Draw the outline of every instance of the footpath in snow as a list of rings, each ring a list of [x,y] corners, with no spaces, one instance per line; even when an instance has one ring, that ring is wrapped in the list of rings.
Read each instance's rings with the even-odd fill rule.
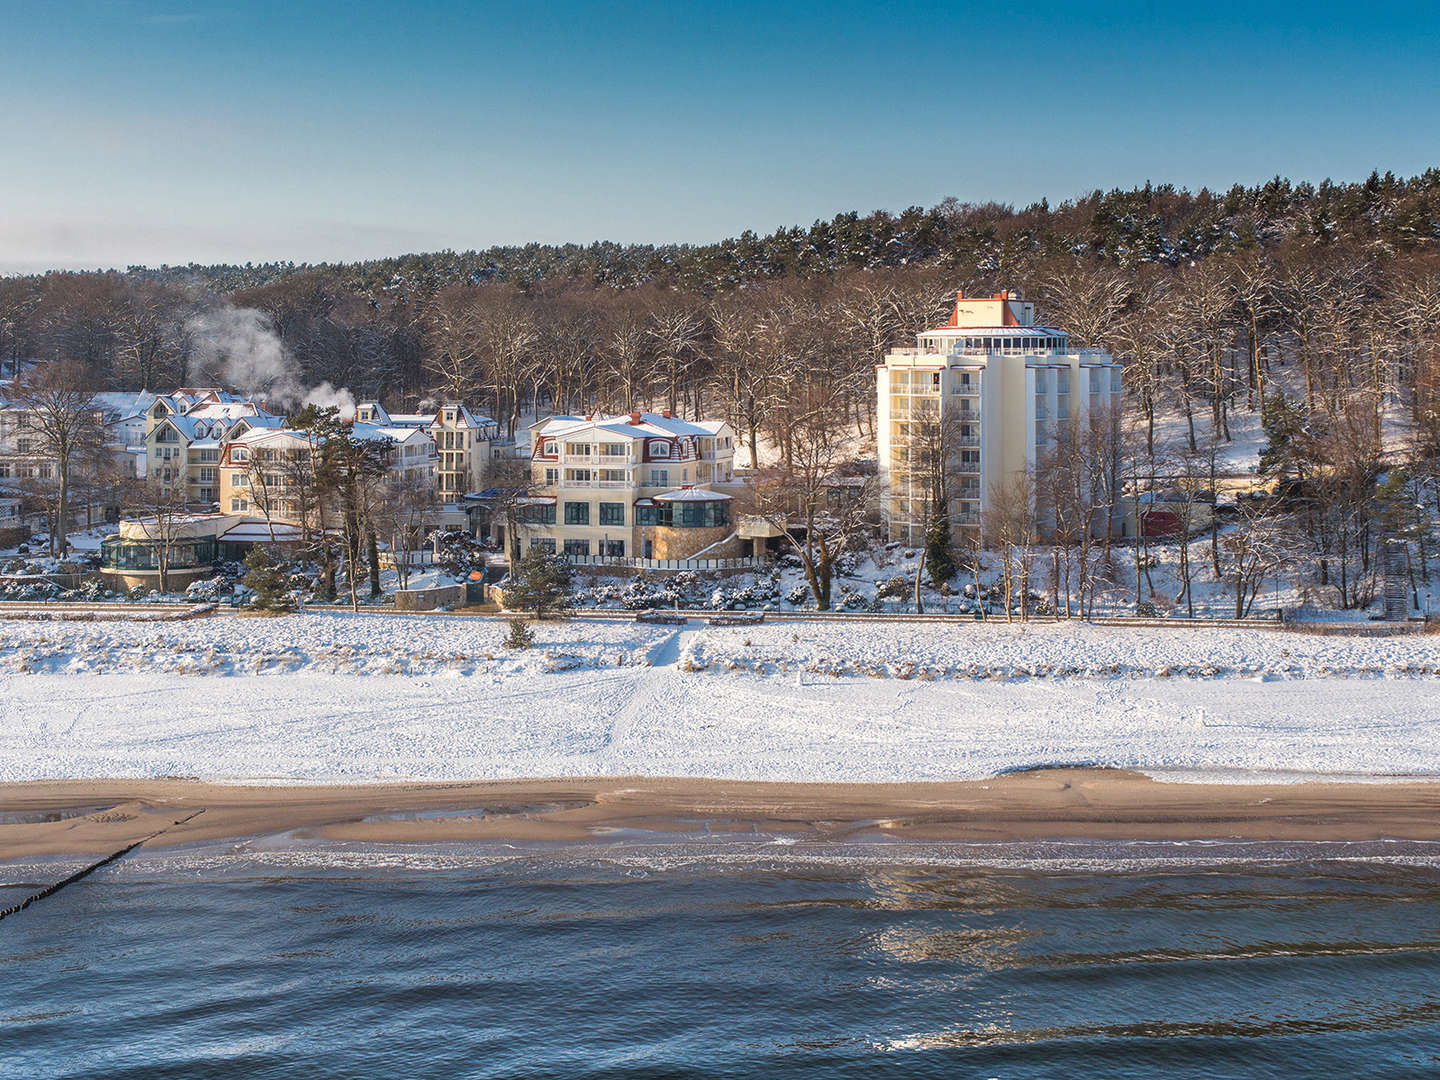
[[[1434,708],[1440,652],[1433,637],[1350,638],[1255,630],[1106,628],[1082,625],[779,623],[739,628],[669,627],[587,619],[537,625],[535,649],[513,653],[500,646],[505,624],[496,620],[324,613],[273,619],[212,618],[179,624],[0,623],[0,778],[194,776],[210,779],[349,781],[599,775],[700,776],[787,780],[898,781],[969,778],[1038,765],[1097,764],[1240,779],[1440,773],[1440,709]]]

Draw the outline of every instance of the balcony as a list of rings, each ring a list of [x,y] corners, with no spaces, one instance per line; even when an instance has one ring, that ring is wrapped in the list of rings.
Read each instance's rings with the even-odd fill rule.
[[[633,461],[629,454],[614,455],[597,453],[585,454],[577,454],[561,453],[558,459],[564,464],[594,464],[615,467],[619,467]]]
[[[560,480],[545,486],[562,489],[589,489],[622,490],[629,489],[635,486],[630,480],[593,480]]]

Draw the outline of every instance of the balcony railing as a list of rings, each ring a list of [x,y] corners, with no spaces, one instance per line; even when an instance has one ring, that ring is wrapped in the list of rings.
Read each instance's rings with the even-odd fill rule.
[[[608,464],[617,466],[634,460],[627,454],[605,454],[601,453],[581,454],[572,454],[562,452],[559,456],[561,461],[568,463]]]
[[[571,480],[565,479],[546,486],[567,489],[596,489],[617,490],[626,489],[637,486],[628,480]]]

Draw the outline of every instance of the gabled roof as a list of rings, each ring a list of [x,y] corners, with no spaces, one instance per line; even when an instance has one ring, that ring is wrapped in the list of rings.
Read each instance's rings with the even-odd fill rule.
[[[489,426],[498,426],[497,422],[490,417],[472,413],[467,406],[460,404],[446,403],[436,411],[431,422],[431,426],[442,424],[442,411],[447,409],[454,408],[458,409],[457,422],[471,428],[479,428]]]

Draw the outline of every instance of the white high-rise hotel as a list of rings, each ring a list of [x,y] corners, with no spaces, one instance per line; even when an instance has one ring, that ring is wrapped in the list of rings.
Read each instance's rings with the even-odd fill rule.
[[[1066,332],[1034,324],[1034,306],[1006,291],[985,299],[970,299],[959,293],[949,323],[917,335],[917,348],[891,350],[877,369],[879,466],[886,491],[885,511],[890,539],[919,544],[926,514],[927,485],[911,471],[913,442],[920,437],[933,439],[937,421],[944,418],[948,456],[946,489],[951,520],[957,529],[979,526],[992,493],[1018,474],[1041,466],[1058,433],[1104,409],[1117,414],[1121,387],[1120,365],[1106,352],[1070,349]]]

